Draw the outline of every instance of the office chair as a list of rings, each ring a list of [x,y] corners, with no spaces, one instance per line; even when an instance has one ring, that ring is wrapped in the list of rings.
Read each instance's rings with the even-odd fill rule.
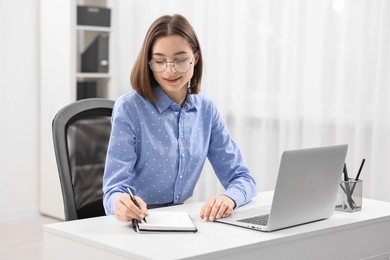
[[[102,184],[106,154],[109,137],[111,130],[111,117],[114,101],[100,98],[93,98],[76,101],[70,104],[61,109],[55,116],[52,123],[53,139],[55,153],[63,198],[65,218],[66,221],[105,215],[102,198],[103,197]]]

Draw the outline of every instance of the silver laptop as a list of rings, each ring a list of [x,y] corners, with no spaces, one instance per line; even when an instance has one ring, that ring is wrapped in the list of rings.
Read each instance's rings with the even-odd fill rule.
[[[272,204],[268,212],[264,210],[264,207],[236,211],[229,217],[215,220],[214,221],[262,231],[272,231],[315,221],[328,218],[333,214],[336,200],[338,187],[347,153],[348,145],[339,145],[286,151],[282,154],[279,171],[273,197]]]

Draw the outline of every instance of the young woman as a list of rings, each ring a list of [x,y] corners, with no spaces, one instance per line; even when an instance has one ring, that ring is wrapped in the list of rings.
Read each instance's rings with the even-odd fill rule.
[[[135,91],[121,96],[115,103],[112,118],[112,130],[107,154],[106,165],[103,181],[104,205],[107,214],[115,214],[116,218],[122,221],[145,218],[148,214],[148,208],[178,204],[182,203],[191,196],[201,173],[206,157],[210,161],[218,178],[225,189],[224,193],[210,198],[200,210],[200,217],[206,221],[229,216],[234,208],[249,202],[256,193],[255,182],[250,175],[241,153],[229,133],[212,101],[199,93],[202,74],[202,53],[196,34],[187,20],[181,15],[161,16],[152,24],[147,33],[141,50],[131,73],[131,83]],[[129,188],[134,195],[139,207],[132,202],[126,188]]]

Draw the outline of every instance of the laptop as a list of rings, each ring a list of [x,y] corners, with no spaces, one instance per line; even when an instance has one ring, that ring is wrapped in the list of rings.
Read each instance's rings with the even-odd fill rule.
[[[336,200],[339,182],[341,178],[348,147],[347,144],[292,150],[283,152],[281,158],[279,171],[273,197],[272,204],[267,212],[263,207],[257,207],[245,210],[243,209],[238,210],[228,217],[214,220],[218,222],[261,231],[272,231],[303,224],[328,218],[333,214]]]

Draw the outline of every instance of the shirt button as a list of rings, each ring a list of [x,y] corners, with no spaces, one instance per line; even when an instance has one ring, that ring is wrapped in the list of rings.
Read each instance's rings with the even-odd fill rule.
[[[176,199],[179,199],[179,196],[177,194]]]
[[[182,178],[182,175],[180,175],[179,178]]]

